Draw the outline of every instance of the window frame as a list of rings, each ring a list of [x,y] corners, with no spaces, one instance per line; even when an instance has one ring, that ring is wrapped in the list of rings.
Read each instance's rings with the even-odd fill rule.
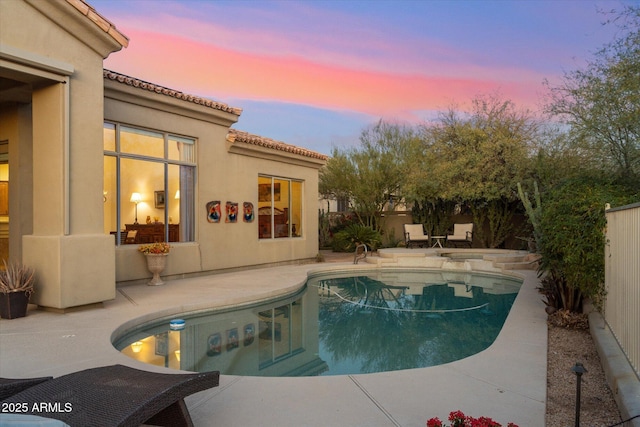
[[[122,218],[121,163],[123,159],[140,161],[163,164],[163,186],[165,194],[169,186],[169,165],[182,166],[192,168],[192,198],[195,204],[197,185],[197,153],[198,139],[177,133],[148,128],[110,120],[103,120],[103,130],[108,128],[113,129],[114,135],[115,150],[104,149],[104,138],[103,142],[103,159],[107,157],[115,159],[116,193],[116,246],[122,246],[122,237],[123,233],[121,229]],[[121,137],[122,129],[140,131],[161,136],[163,141],[163,157],[149,156],[135,153],[121,152]],[[169,140],[187,142],[193,145],[192,161],[170,159]],[[191,229],[189,234],[193,237],[187,240],[170,243],[183,243],[195,241],[195,208],[187,209],[193,217],[189,219]],[[164,224],[164,241],[169,241],[169,211],[165,207],[163,220]],[[183,214],[181,205],[179,209],[181,218]]]
[[[258,241],[272,241],[278,239],[286,239],[299,238],[303,237],[302,229],[304,229],[300,223],[294,233],[293,229],[295,225],[292,221],[293,209],[292,210],[294,196],[293,191],[294,183],[298,183],[300,186],[299,196],[300,212],[299,211],[300,221],[304,221],[304,180],[273,175],[265,174],[258,174],[258,200],[257,213],[259,218],[258,237]],[[275,187],[276,181],[287,182],[288,187],[287,213],[286,223],[287,225],[287,236],[277,236],[275,232],[275,201]],[[270,179],[270,194],[269,198],[270,206],[270,219],[269,223],[270,235],[262,238],[260,226],[260,209],[266,207],[259,205],[265,201],[260,202],[260,191],[261,179]],[[279,191],[282,193],[282,189]]]
[[[297,297],[289,302],[268,308],[257,313],[258,321],[258,329],[257,334],[259,346],[265,346],[262,350],[268,350],[269,357],[262,358],[259,350],[258,370],[262,370],[292,357],[305,351],[305,335],[304,322],[305,308],[301,297]],[[286,343],[278,344],[276,326],[276,321],[283,310],[287,311],[290,315],[286,319],[286,330],[280,332],[287,337]],[[263,322],[269,327],[270,332],[269,336],[262,336],[260,328]],[[294,319],[294,305],[301,307],[298,315]],[[283,344],[286,344],[286,351],[282,351]],[[280,325],[282,326],[284,322],[280,321]]]

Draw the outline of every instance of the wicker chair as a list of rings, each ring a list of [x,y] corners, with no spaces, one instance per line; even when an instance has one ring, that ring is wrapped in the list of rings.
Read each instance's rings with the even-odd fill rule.
[[[0,378],[0,402],[30,387],[37,385],[41,383],[52,379],[54,377],[42,377],[38,378],[16,379]]]
[[[179,374],[160,374],[135,369],[120,365],[109,366],[84,370],[42,382],[1,401],[3,402],[28,403],[30,410],[34,404],[45,404],[58,410],[44,413],[28,412],[27,413],[60,420],[71,426],[98,426],[102,427],[115,426],[138,426],[143,423],[160,426],[194,426],[183,398],[189,395],[219,385],[219,372]]]

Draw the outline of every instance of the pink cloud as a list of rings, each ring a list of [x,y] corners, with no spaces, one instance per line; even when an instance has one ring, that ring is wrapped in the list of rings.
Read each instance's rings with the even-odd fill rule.
[[[235,51],[206,43],[160,33],[126,29],[124,33],[132,39],[128,49],[110,56],[105,62],[105,67],[186,92],[221,100],[228,98],[240,98],[297,103],[334,110],[355,111],[377,116],[404,116],[413,111],[443,109],[455,101],[462,103],[479,94],[492,92],[499,88],[503,96],[513,100],[519,106],[532,107],[536,102],[542,76],[520,70],[495,70],[458,64],[455,74],[444,66],[428,70],[429,74],[404,74],[400,66],[398,72],[357,69],[326,62],[321,63],[296,55],[269,55]],[[462,72],[466,66],[469,72]]]

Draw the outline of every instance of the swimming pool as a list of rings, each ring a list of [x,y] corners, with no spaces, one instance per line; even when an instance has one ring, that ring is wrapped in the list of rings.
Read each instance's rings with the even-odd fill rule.
[[[454,271],[381,269],[317,275],[310,277],[301,291],[288,297],[231,311],[204,313],[181,316],[185,321],[184,329],[172,330],[167,319],[121,337],[113,344],[125,354],[143,362],[178,369],[199,371],[218,370],[227,375],[282,376],[338,375],[377,372],[433,366],[465,358],[486,349],[497,337],[522,283],[513,277]]]

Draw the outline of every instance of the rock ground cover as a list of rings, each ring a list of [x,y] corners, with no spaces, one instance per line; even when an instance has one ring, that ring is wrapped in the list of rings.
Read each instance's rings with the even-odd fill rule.
[[[547,390],[546,427],[562,427],[574,425],[576,412],[576,398],[577,378],[572,369],[577,362],[581,362],[588,372],[582,374],[581,389],[580,425],[594,427],[607,427],[618,423],[622,420],[611,390],[608,386],[596,348],[588,328],[588,322],[586,315],[569,313],[565,311],[559,311],[549,316],[548,327]]]

